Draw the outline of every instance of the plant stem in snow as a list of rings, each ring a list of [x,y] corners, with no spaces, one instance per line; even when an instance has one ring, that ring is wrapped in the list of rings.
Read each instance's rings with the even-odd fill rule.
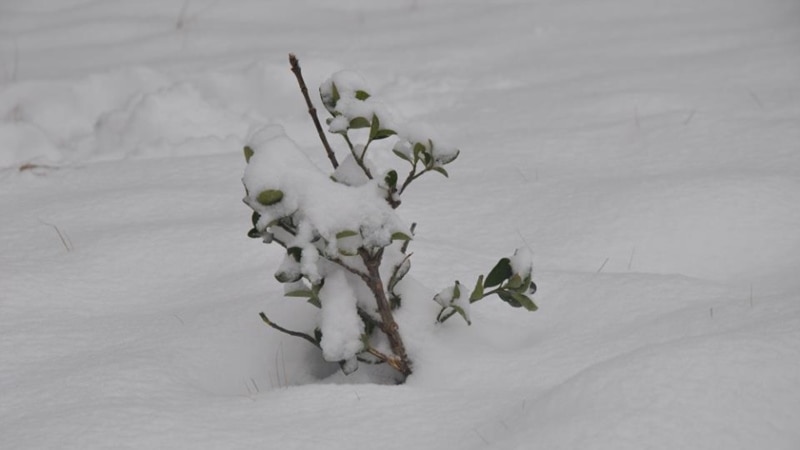
[[[379,270],[383,254],[383,249],[380,249],[376,255],[372,256],[366,250],[362,248],[359,253],[368,271],[369,278],[367,285],[375,297],[381,319],[381,328],[387,336],[391,348],[394,355],[388,357],[387,362],[390,366],[397,370],[405,376],[411,375],[411,365],[406,352],[405,347],[399,332],[399,327],[394,319],[391,309],[391,306],[384,289]]]

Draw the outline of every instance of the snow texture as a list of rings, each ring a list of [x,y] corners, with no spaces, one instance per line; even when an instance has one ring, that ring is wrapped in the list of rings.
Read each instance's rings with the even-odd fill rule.
[[[548,1],[407,0],[289,1],[166,1],[3,0],[0,13],[0,449],[214,448],[351,449],[380,443],[382,449],[796,449],[800,447],[800,139],[800,6],[796,0]],[[362,217],[339,213],[338,196],[380,197],[374,184],[348,181],[353,187],[322,183],[331,172],[286,59],[289,51],[297,54],[317,109],[325,115],[315,89],[330,75],[347,69],[369,81],[371,98],[392,107],[392,116],[430,125],[440,133],[434,144],[463,150],[445,177],[421,177],[404,195],[397,226],[417,221],[411,272],[398,286],[405,298],[397,319],[416,372],[400,387],[381,368],[364,365],[347,378],[311,344],[265,327],[258,312],[292,330],[312,332],[319,318],[304,298],[284,298],[283,286],[271,279],[286,253],[247,238],[250,211],[242,202],[243,145],[269,141],[297,163],[268,178],[289,184],[295,175],[310,182],[304,196],[284,200],[319,211],[327,234],[362,223]],[[519,311],[492,297],[471,305],[471,327],[456,318],[436,326],[434,294],[457,279],[473,280],[516,247],[534,251],[537,313]],[[395,162],[402,177],[409,164],[371,147],[368,153],[381,167]],[[270,150],[258,149],[256,170],[269,172]],[[350,150],[331,136],[340,162]],[[254,180],[251,193],[270,186]],[[349,335],[338,350],[356,342]]]
[[[318,169],[283,132],[279,126],[270,126],[257,132],[251,139],[250,146],[254,152],[246,168],[243,179],[248,194],[243,201],[261,215],[257,227],[262,231],[274,220],[292,216],[296,219],[298,232],[288,246],[308,247],[316,235],[322,236],[331,246],[329,253],[336,255],[336,234],[347,230],[359,233],[364,245],[372,247],[384,247],[390,244],[393,232],[404,232],[408,235],[408,230],[386,202],[380,189],[375,183],[352,187],[336,183]],[[260,193],[268,190],[277,190],[283,193],[282,201],[266,206],[258,200]]]
[[[519,274],[523,280],[527,275],[532,273],[533,267],[533,257],[531,251],[526,248],[518,248],[509,260],[513,275],[514,274]]]
[[[355,294],[344,275],[341,271],[336,271],[326,276],[324,285],[320,292],[320,298],[322,306],[320,326],[322,334],[321,347],[326,360],[334,362],[349,360],[364,348],[361,337],[364,332],[364,325],[358,315],[356,306],[357,302]]]

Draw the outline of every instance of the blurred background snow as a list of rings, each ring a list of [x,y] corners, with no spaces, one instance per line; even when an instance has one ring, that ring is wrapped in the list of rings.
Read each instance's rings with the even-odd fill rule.
[[[800,444],[800,212],[800,4],[793,0],[554,1],[217,1],[211,0],[133,1],[4,0],[0,5],[0,398],[0,448],[361,448],[378,443],[385,448],[742,448],[796,449]],[[304,342],[275,333],[257,318],[262,309],[293,329],[312,326],[309,306],[283,296],[271,276],[282,255],[245,237],[250,215],[241,203],[242,144],[255,126],[280,124],[320,168],[327,167],[285,56],[296,52],[311,90],[333,72],[345,68],[361,72],[377,94],[402,117],[428,123],[463,151],[449,178],[423,177],[408,193],[400,214],[419,223],[412,273],[422,285],[399,317],[417,370],[403,387],[380,385],[380,373],[361,371],[345,379]],[[532,248],[540,311],[529,315],[488,299],[473,306],[473,327],[454,321],[434,327],[432,294],[458,278],[465,284],[520,245]]]

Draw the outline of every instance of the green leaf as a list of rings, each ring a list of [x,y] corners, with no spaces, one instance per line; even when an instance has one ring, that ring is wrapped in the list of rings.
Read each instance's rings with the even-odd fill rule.
[[[432,169],[433,160],[432,156],[428,153],[423,152],[419,154],[420,158],[423,162],[423,163],[427,169],[428,168]]]
[[[401,263],[395,266],[392,274],[389,280],[387,288],[390,293],[393,293],[394,289],[399,281],[400,281],[406,276],[409,271],[411,266],[410,261],[407,256]]]
[[[331,83],[331,95],[327,98],[322,94],[322,90],[320,88],[320,97],[324,105],[328,111],[335,115],[336,115],[335,108],[340,98],[340,95],[335,83]]]
[[[515,299],[514,298],[509,291],[508,291],[501,290],[497,292],[497,294],[501,299],[502,300],[507,303],[511,306],[517,308],[521,307],[522,305]]]
[[[364,128],[368,128],[372,126],[371,125],[370,121],[363,117],[356,117],[351,120],[349,124],[349,128],[354,129]]]
[[[407,155],[400,151],[395,149],[392,149],[393,153],[402,159],[409,162],[409,163],[413,163],[411,159]]]
[[[321,343],[322,336],[322,332],[320,328],[315,328],[314,333],[314,337],[318,345],[319,344]]]
[[[391,170],[389,171],[388,171],[384,179],[388,187],[393,189],[396,188],[398,177],[397,173],[395,170]]]
[[[450,163],[456,159],[459,156],[460,152],[459,150],[456,150],[456,152],[447,156],[447,157],[438,157],[440,164],[445,165]]]
[[[531,273],[528,273],[523,281],[521,288],[517,291],[524,293],[529,289],[532,282],[532,278]],[[535,292],[535,288],[534,286],[534,290]]]
[[[372,119],[370,126],[370,129],[369,140],[374,140],[378,133],[380,129],[380,121],[376,114],[373,114]]]
[[[334,107],[340,98],[340,95],[337,87],[334,82],[333,84],[332,82],[332,98]]]
[[[359,235],[359,233],[355,231],[351,230],[344,230],[337,233],[336,236],[337,239],[341,239],[353,236],[355,236]]]
[[[391,240],[399,240],[408,241],[412,239],[410,236],[402,232],[398,231],[391,234]]]
[[[424,154],[428,151],[424,145],[420,143],[416,143],[413,147],[413,153],[415,157],[416,158],[420,158],[420,155]]]
[[[484,287],[488,288],[500,285],[504,281],[513,275],[513,274],[509,258],[502,258],[490,272],[487,276]]]
[[[314,295],[312,291],[308,289],[301,289],[293,291],[284,294],[284,296],[289,297],[299,297],[310,298]]]
[[[253,228],[248,231],[247,236],[251,238],[261,238],[261,231],[260,233],[257,229]]]
[[[483,298],[484,294],[484,285],[483,287],[484,276],[480,275],[476,283],[476,285],[470,297],[470,304]]]
[[[438,167],[433,167],[432,170],[442,174],[442,175],[449,178],[449,174],[448,173],[444,168],[440,167],[436,166]]]
[[[468,325],[471,325],[471,321],[468,318],[464,310],[464,309],[459,306],[455,305],[451,305],[450,307],[454,310],[466,321]]]
[[[357,90],[355,93],[355,97],[359,100],[363,101],[369,98],[370,96],[370,94],[365,91],[361,90]]]
[[[519,274],[514,274],[509,280],[507,285],[507,289],[508,288],[515,291],[519,291],[522,286],[523,286],[523,282]]]
[[[461,297],[460,285],[460,281],[456,281],[454,286],[453,293],[453,300],[457,299]]]
[[[384,139],[397,134],[395,130],[389,129],[382,129],[378,130],[374,137],[372,137],[373,140],[377,140]]]
[[[281,271],[275,273],[275,277],[279,282],[284,283],[292,283],[298,281],[303,277],[301,273],[292,274],[285,272]]]
[[[265,206],[269,206],[280,202],[284,198],[284,193],[280,190],[269,189],[259,193],[257,197],[257,201],[261,204]]]
[[[302,254],[302,249],[299,247],[291,247],[287,249],[287,253],[293,257],[295,261],[299,262],[301,260]]]
[[[250,147],[249,146],[245,146],[243,150],[246,162],[249,163],[249,162],[251,158],[254,154],[254,150]]]
[[[529,311],[534,311],[538,310],[537,305],[527,296],[523,294],[516,292],[509,292],[513,299],[519,303],[524,308]]]

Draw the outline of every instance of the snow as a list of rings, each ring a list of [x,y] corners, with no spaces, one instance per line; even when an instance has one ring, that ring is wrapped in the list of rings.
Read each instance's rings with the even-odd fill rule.
[[[670,1],[403,1],[289,2],[6,0],[0,11],[0,448],[354,448],[363,443],[388,448],[797,449],[800,443],[800,191],[799,6],[795,0]],[[403,196],[397,225],[416,222],[411,272],[400,284],[405,300],[397,318],[415,370],[404,386],[392,386],[392,377],[366,364],[346,377],[311,344],[265,327],[258,312],[292,330],[313,331],[319,312],[302,298],[287,297],[273,277],[286,252],[246,237],[251,210],[242,203],[243,145],[262,142],[292,153],[299,171],[318,187],[330,172],[287,61],[287,52],[296,53],[321,116],[316,88],[331,75],[347,69],[368,81],[370,94],[402,117],[438,130],[436,146],[462,150],[445,177],[421,177]],[[473,280],[516,247],[531,251],[538,312],[522,312],[491,296],[470,306],[471,327],[457,317],[437,326],[434,294],[457,280]],[[322,212],[339,218],[334,193],[319,188]],[[376,186],[354,178],[348,192],[379,198]],[[340,161],[350,152],[332,135]],[[253,163],[270,152],[258,147]]]
[[[356,302],[356,297],[345,276],[340,270],[326,276],[326,281],[320,292],[320,300],[322,305],[320,327],[322,334],[321,347],[326,360],[335,362],[353,359],[357,353],[361,351],[363,347],[361,337],[364,332],[364,325],[357,313]]]
[[[533,256],[531,251],[527,248],[517,248],[509,260],[510,265],[513,274],[519,274],[523,280],[530,274],[532,273],[533,267]]]
[[[298,234],[292,241],[293,246],[304,247],[318,234],[334,246],[337,233],[348,231],[358,232],[366,245],[384,246],[389,244],[393,233],[407,229],[381,195],[380,189],[373,183],[354,187],[333,182],[306,157],[292,140],[285,135],[281,127],[272,125],[258,131],[251,139],[249,145],[254,152],[247,166],[242,180],[246,189],[245,203],[261,216],[257,228],[264,231],[272,221],[291,216],[297,220]],[[275,190],[285,193],[277,204],[264,205],[258,200],[259,194],[269,190]],[[335,247],[330,250],[335,254]]]
[[[447,311],[451,308],[463,316],[464,320],[471,325],[470,312],[470,297],[472,292],[456,281],[454,285],[444,289],[434,296],[433,300],[443,308],[443,311]]]

